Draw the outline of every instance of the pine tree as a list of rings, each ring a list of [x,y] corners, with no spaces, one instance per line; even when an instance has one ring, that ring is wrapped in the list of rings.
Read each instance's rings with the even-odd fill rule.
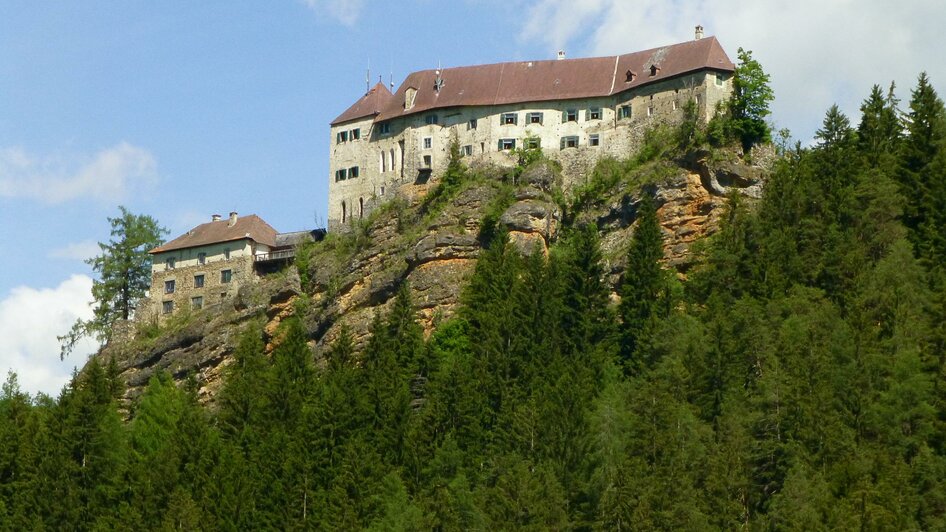
[[[640,202],[637,227],[633,235],[628,255],[628,262],[621,288],[620,314],[622,319],[621,350],[621,358],[627,370],[635,373],[644,369],[648,364],[642,357],[641,345],[646,341],[646,335],[654,318],[666,314],[666,309],[660,307],[666,305],[668,282],[660,262],[663,257],[663,241],[662,230],[658,221],[654,202],[650,195],[645,193]]]

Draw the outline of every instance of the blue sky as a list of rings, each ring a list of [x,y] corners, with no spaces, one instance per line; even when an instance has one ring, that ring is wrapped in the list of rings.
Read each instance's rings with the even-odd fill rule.
[[[118,205],[155,217],[176,236],[216,213],[257,213],[282,232],[314,227],[324,220],[327,202],[329,122],[363,93],[369,64],[372,84],[381,76],[398,84],[411,70],[553,56],[562,47],[572,57],[628,52],[691,39],[697,22],[718,37],[733,59],[739,46],[751,49],[772,77],[776,95],[773,120],[806,143],[833,102],[852,115],[872,84],[896,80],[905,101],[919,71],[927,70],[942,95],[946,67],[938,56],[946,44],[936,25],[946,18],[946,7],[931,1],[901,1],[895,14],[881,0],[800,0],[787,7],[784,2],[720,0],[574,0],[348,1],[341,0],[58,2],[0,1],[0,227],[0,243],[7,259],[0,268],[0,370],[15,369],[25,390],[56,394],[73,366],[84,362],[89,346],[60,365],[55,340],[77,316],[87,315],[91,270],[80,260],[96,252],[95,242],[108,239],[107,217],[116,214]]]

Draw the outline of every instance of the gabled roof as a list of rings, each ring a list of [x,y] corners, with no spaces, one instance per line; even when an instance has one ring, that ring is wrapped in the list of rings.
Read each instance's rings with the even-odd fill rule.
[[[345,122],[379,114],[384,105],[386,105],[392,95],[390,91],[383,83],[379,82],[362,97],[344,112],[331,122],[332,126]]]
[[[331,125],[372,115],[379,121],[440,108],[464,106],[483,106],[607,96],[685,74],[706,69],[731,72],[735,67],[714,36],[624,55],[576,59],[510,62],[442,69],[439,73],[443,83],[439,91],[435,90],[437,70],[427,70],[411,73],[393,95],[380,83],[334,121]],[[404,109],[405,93],[409,87],[416,89],[413,108]],[[628,69],[635,74],[632,82],[625,81]],[[658,66],[657,74],[651,75],[651,65]]]
[[[249,216],[238,217],[236,223],[230,227],[228,218],[202,224],[194,228],[183,235],[148,252],[153,254],[220,243],[248,239],[274,248],[276,241],[276,230],[256,215],[247,215]]]

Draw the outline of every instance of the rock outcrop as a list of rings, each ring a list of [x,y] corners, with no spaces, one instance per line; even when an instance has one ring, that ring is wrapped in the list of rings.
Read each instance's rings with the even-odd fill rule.
[[[114,357],[128,385],[127,399],[135,399],[155,372],[168,371],[181,380],[191,374],[198,380],[201,400],[212,403],[243,328],[250,324],[261,329],[270,351],[280,323],[292,314],[302,316],[316,361],[345,326],[353,333],[357,346],[365,343],[374,315],[384,311],[403,282],[409,282],[420,320],[427,334],[456,312],[461,288],[471,273],[481,249],[480,226],[484,215],[509,188],[483,181],[466,188],[441,205],[424,205],[424,189],[406,190],[400,197],[414,200],[396,200],[343,234],[333,234],[307,250],[309,267],[300,275],[294,266],[242,288],[236,298],[194,313],[150,339],[140,334],[133,340],[104,348],[98,357]],[[755,197],[763,174],[757,169],[736,163],[710,165],[702,160],[693,172],[677,167],[663,178],[643,187],[619,184],[578,215],[574,223],[595,222],[602,233],[602,247],[611,286],[618,286],[624,267],[642,193],[654,194],[665,239],[666,262],[683,276],[689,268],[691,243],[715,231],[726,194],[736,187]],[[544,165],[520,176],[519,185],[497,219],[509,232],[511,241],[525,252],[546,251],[562,230],[563,214],[551,191],[561,182],[555,168]]]

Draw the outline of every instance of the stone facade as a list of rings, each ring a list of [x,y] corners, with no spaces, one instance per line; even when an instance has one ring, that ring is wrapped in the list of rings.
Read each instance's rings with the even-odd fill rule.
[[[152,281],[148,299],[139,306],[139,319],[163,321],[170,316],[181,311],[198,310],[206,306],[214,305],[237,294],[241,286],[256,280],[256,267],[258,259],[268,259],[274,249],[278,249],[276,231],[256,215],[240,217],[234,211],[226,220],[215,214],[210,222],[197,226],[183,235],[151,251],[152,261]]]
[[[152,284],[149,296],[152,302],[152,313],[162,319],[184,309],[198,310],[205,306],[216,304],[235,295],[241,286],[255,280],[254,254],[268,252],[269,248],[248,240],[220,243],[198,248],[185,249],[156,254],[152,271]],[[168,267],[168,259],[174,259],[174,267]],[[206,254],[202,264],[197,256],[201,254]]]
[[[683,106],[691,100],[696,102],[701,118],[710,119],[718,102],[730,97],[732,68],[696,68],[679,74],[641,84],[627,90],[614,92],[614,80],[608,94],[593,97],[530,101],[528,94],[520,95],[521,101],[499,105],[433,106],[417,112],[408,112],[418,89],[409,87],[392,96],[383,86],[376,87],[380,97],[396,98],[404,94],[403,115],[391,117],[381,112],[334,122],[331,128],[328,225],[330,231],[344,228],[347,224],[368,214],[371,209],[392,196],[400,185],[435,180],[447,166],[450,142],[456,138],[468,163],[489,163],[505,166],[516,164],[512,149],[526,147],[527,142],[538,143],[546,155],[562,163],[568,176],[578,180],[602,156],[624,157],[637,147],[647,126],[657,120],[672,121],[681,118]],[[660,71],[652,60],[653,73]],[[581,170],[569,173],[570,166]],[[665,52],[658,50],[652,57]]]

